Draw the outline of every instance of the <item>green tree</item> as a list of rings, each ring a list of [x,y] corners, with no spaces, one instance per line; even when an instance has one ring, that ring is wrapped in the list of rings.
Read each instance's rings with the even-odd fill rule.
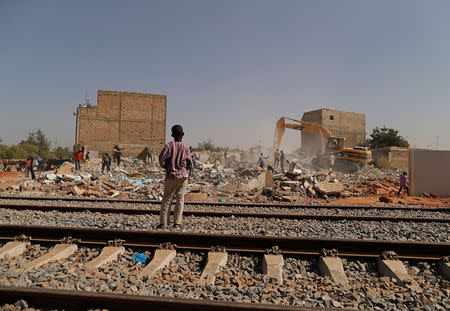
[[[197,148],[214,152],[218,152],[227,151],[229,150],[229,148],[216,146],[213,142],[211,138],[208,139],[208,140],[198,143]]]
[[[408,141],[404,138],[398,134],[398,130],[397,130],[383,126],[382,128],[376,127],[370,135],[369,139],[366,140],[366,146],[372,148],[378,148],[390,146],[404,147],[408,147],[409,145]]]
[[[0,158],[6,157],[12,159],[24,159],[30,156],[35,157],[39,156],[43,158],[72,158],[72,151],[67,147],[57,146],[51,150],[51,144],[41,129],[39,129],[29,133],[27,138],[23,140],[18,144],[9,146],[4,144],[0,144]],[[2,141],[0,138],[0,142]]]
[[[1,158],[8,157],[8,156],[10,153],[9,147],[5,145],[1,144],[0,145],[0,156]]]
[[[39,156],[43,158],[47,158],[50,154],[50,148],[51,144],[49,140],[45,135],[41,129],[37,129],[37,130],[30,132],[26,140],[22,140],[18,145],[27,151],[30,155],[35,156]]]
[[[36,157],[38,154],[37,155],[38,150],[37,146],[28,144],[26,145],[22,145],[18,144],[20,145],[14,145],[9,148],[11,156],[11,158],[18,159],[24,159],[30,156]]]

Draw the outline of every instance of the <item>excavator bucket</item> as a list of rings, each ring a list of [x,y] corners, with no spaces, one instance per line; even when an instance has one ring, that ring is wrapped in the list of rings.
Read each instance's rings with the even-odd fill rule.
[[[274,142],[273,149],[279,149],[283,135],[284,135],[285,127],[286,122],[284,117],[283,117],[279,119],[276,124],[275,131]]]
[[[329,130],[315,123],[307,122],[290,118],[282,117],[277,121],[275,130],[274,143],[274,149],[279,149],[284,133],[285,129],[288,128],[306,132],[308,133],[312,133],[320,135],[325,143],[329,137],[331,137]],[[286,120],[288,120],[295,123],[286,123]]]

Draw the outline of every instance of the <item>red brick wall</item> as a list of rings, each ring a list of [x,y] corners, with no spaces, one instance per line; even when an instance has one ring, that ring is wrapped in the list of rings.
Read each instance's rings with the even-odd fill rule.
[[[122,154],[135,156],[141,152],[144,147],[149,147],[152,153],[159,153],[165,143],[166,123],[166,95],[113,91],[98,90],[98,105],[95,107],[79,107],[79,133],[78,142],[83,145],[89,150],[94,150],[100,153],[107,152],[111,153],[113,146],[117,144],[124,149]]]

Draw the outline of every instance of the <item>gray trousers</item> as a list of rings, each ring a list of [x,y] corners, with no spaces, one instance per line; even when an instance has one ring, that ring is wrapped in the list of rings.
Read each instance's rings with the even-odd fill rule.
[[[176,204],[174,214],[174,224],[179,224],[181,223],[184,206],[184,192],[188,182],[188,177],[183,177],[185,178],[170,180],[166,179],[165,181],[163,198],[161,203],[160,220],[160,225],[166,226],[168,223],[168,217],[170,213],[172,201],[175,196]]]

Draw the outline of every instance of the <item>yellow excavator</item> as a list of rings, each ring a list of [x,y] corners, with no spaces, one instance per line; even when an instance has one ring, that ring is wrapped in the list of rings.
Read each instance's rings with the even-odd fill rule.
[[[318,167],[329,167],[330,163],[330,157],[334,155],[334,168],[345,171],[356,171],[363,167],[366,167],[369,162],[371,162],[371,151],[364,147],[344,148],[344,138],[333,137],[330,131],[326,128],[315,123],[307,122],[290,118],[282,117],[277,121],[276,125],[274,141],[274,147],[279,149],[286,128],[287,128],[320,135],[325,145],[325,150],[324,154],[320,153],[313,158],[312,164]],[[287,123],[286,120],[293,122],[294,123]]]

